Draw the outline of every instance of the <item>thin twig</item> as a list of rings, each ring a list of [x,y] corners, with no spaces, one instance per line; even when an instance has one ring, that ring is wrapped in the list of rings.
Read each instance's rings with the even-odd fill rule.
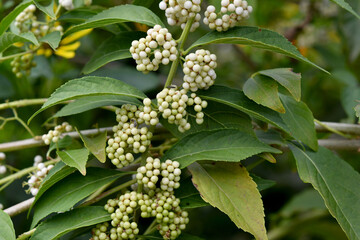
[[[34,197],[20,203],[6,209],[3,211],[11,217],[15,216],[29,209],[33,202],[34,202],[35,198],[36,197]]]
[[[2,110],[12,108],[18,108],[28,106],[37,105],[41,105],[47,101],[47,98],[44,98],[40,99],[26,99],[10,102],[8,102],[0,104],[0,110]]]

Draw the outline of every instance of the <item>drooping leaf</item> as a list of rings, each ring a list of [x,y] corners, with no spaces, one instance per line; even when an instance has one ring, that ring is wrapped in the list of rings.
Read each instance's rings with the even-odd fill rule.
[[[43,194],[45,192],[52,186],[64,178],[73,173],[76,169],[68,166],[64,163],[60,161],[52,168],[43,180],[39,188],[39,190],[36,196],[34,201],[31,206],[28,212],[30,215],[30,212],[33,207],[37,201]]]
[[[10,32],[6,32],[1,35],[0,36],[0,53],[1,53],[11,46],[12,44],[20,42],[26,43],[24,42],[30,42],[36,45],[40,45],[39,44],[34,34],[30,32],[24,33],[18,35]]]
[[[191,124],[191,129],[183,133],[179,132],[177,125],[168,123],[168,121],[161,118],[161,122],[163,126],[167,128],[173,135],[179,138],[198,132],[206,130],[225,129],[229,128],[233,129],[237,129],[241,130],[250,134],[254,134],[252,127],[251,119],[245,114],[241,111],[220,103],[209,101],[207,108],[203,109],[204,117],[204,123],[199,126],[196,122],[196,112],[190,109],[186,109],[190,114],[187,121]]]
[[[245,167],[235,163],[198,164],[197,162],[188,167],[193,177],[192,181],[201,194],[202,198],[213,206],[218,208],[230,217],[237,227],[242,229],[247,232],[251,233],[257,239],[266,240],[267,238],[264,217],[264,209],[260,194],[255,183],[249,175]]]
[[[48,44],[54,50],[56,50],[58,47],[61,40],[61,36],[60,32],[56,31],[55,31],[46,35],[40,39],[40,42],[44,42]]]
[[[259,70],[258,74],[264,75],[273,79],[288,90],[297,101],[301,101],[301,74],[295,73],[289,68],[278,68],[276,69],[272,69],[260,71]]]
[[[274,186],[275,184],[276,186],[276,182],[272,180],[264,179],[254,174],[250,174],[250,175],[253,180],[257,185],[258,190],[261,191],[265,190]]]
[[[301,141],[307,145],[314,150],[317,150],[318,146],[318,143],[315,129],[314,118],[312,113],[305,103],[301,102],[298,102],[291,97],[281,94],[280,93],[280,97],[286,110],[286,113],[281,115],[282,118],[287,125],[290,130],[291,135],[296,139]]]
[[[267,144],[272,145],[287,146],[285,139],[281,136],[281,133],[273,129],[270,129],[266,131],[267,132],[260,130],[255,130],[255,133],[258,139]]]
[[[107,106],[129,104],[139,105],[140,101],[134,98],[121,96],[106,95],[104,96],[88,96],[80,98],[66,105],[53,116],[52,118],[61,117],[79,114],[89,110],[95,109],[100,107]]]
[[[225,32],[221,32],[213,31],[207,34],[199,39],[194,43],[190,47],[188,51],[196,47],[211,44],[221,43],[234,44],[238,44],[247,45],[267,50],[274,52],[283,54],[287,56],[291,57],[309,64],[327,73],[327,71],[313,63],[303,56],[301,54],[294,45],[293,45],[283,36],[273,31],[256,27],[243,26],[239,27],[235,27]]]
[[[46,155],[47,157],[50,156],[51,152],[57,149],[63,149],[68,147],[73,144],[73,140],[70,136],[66,136],[62,138],[56,143],[52,142],[51,143],[48,150]]]
[[[246,97],[242,91],[235,89],[230,88],[223,86],[213,86],[205,91],[199,91],[198,95],[205,100],[209,100],[219,102],[225,104],[229,106],[237,109],[259,120],[272,124],[277,127],[289,133],[289,129],[280,116],[280,114],[265,107],[259,105],[254,102]]]
[[[319,209],[326,210],[326,208],[323,200],[319,194],[318,192],[313,189],[307,189],[294,196],[280,211],[279,214],[284,217],[290,217],[294,214],[312,210]]]
[[[69,150],[57,151],[57,154],[66,165],[77,168],[81,173],[81,174],[85,176],[86,174],[86,166],[88,159],[89,154],[89,150],[87,148],[83,148],[81,149]]]
[[[102,163],[105,163],[106,161],[106,151],[105,151],[107,139],[107,133],[106,131],[98,134],[98,136],[91,138],[84,135],[83,136],[79,130],[78,132],[79,134],[84,143],[85,147]]]
[[[103,11],[92,17],[83,23],[72,27],[65,32],[65,36],[75,32],[86,29],[102,27],[108,25],[116,23],[127,22],[136,22],[151,26],[158,24],[163,26],[163,24],[158,16],[153,13],[152,11],[147,8],[141,6],[129,5],[119,5]]]
[[[101,44],[96,50],[89,61],[85,66],[83,70],[83,74],[88,74],[94,71],[108,63],[113,61],[122,59],[131,58],[131,54],[129,50],[131,46],[132,41],[135,39],[139,39],[147,34],[141,32],[123,32],[113,37],[108,39]]]
[[[93,96],[114,95],[130,97],[143,99],[147,96],[139,90],[133,87],[118,80],[110,78],[104,77],[87,76],[79,79],[75,79],[70,81],[66,83],[60,87],[54,92],[43,106],[35,113],[31,117],[28,121],[29,122],[38,114],[43,111],[49,108],[62,102],[79,98],[87,96]]]
[[[354,9],[344,0],[332,0],[333,2],[337,4],[344,9],[351,13],[355,16],[360,20],[360,15],[354,11]]]
[[[360,174],[351,167],[348,163],[341,159],[329,150],[320,146],[318,152],[314,152],[310,150],[304,150],[290,144],[290,148],[295,158],[300,177],[304,182],[312,184],[314,188],[318,191],[324,200],[326,205],[330,212],[336,219],[350,240],[355,240],[360,239],[360,190],[359,186],[360,178]]]
[[[38,200],[35,206],[33,207],[34,211],[34,215],[32,223],[32,228],[42,219],[51,213],[56,212],[67,211],[77,203],[90,195],[103,186],[125,175],[131,174],[131,172],[121,172],[113,170],[98,168],[87,168],[87,176],[83,176],[78,172],[76,172],[59,181],[49,188]]]
[[[183,138],[178,142],[169,150],[165,154],[164,159],[169,159],[178,161],[181,165],[181,168],[184,168],[196,161],[207,160],[233,162],[238,162],[251,156],[264,152],[281,153],[278,149],[273,148],[261,142],[254,136],[242,131],[235,129],[220,129],[222,130],[204,131],[189,135]]]
[[[244,94],[249,98],[259,104],[281,113],[285,113],[285,110],[282,104],[278,95],[278,86],[276,82],[268,77],[265,77],[260,75],[256,75],[247,80],[243,87]]]
[[[55,19],[56,17],[54,10],[54,6],[55,2],[54,0],[33,0],[33,1],[37,8],[43,12],[50,17],[50,18]]]
[[[78,208],[71,211],[59,214],[45,221],[39,225],[30,240],[43,240],[45,239],[50,240],[57,239],[61,236],[69,232],[80,228],[94,225],[111,220],[110,214],[101,206],[90,206],[88,207]]]
[[[4,212],[0,209],[0,240],[15,240],[16,238],[15,232],[13,224],[9,215]]]
[[[23,10],[29,6],[32,2],[31,0],[26,0],[24,1],[18,5],[16,7],[13,11],[8,14],[1,20],[0,25],[0,36],[5,32],[13,21]]]

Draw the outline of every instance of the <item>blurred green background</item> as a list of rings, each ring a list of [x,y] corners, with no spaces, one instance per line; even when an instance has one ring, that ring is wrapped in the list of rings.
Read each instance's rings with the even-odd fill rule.
[[[360,21],[328,0],[280,0],[264,1],[248,0],[254,7],[254,12],[251,17],[244,25],[258,26],[276,31],[285,36],[298,47],[302,54],[331,73],[328,75],[310,66],[280,55],[244,46],[228,45],[217,45],[206,47],[218,56],[217,83],[240,89],[253,72],[265,69],[289,67],[302,74],[302,100],[310,107],[316,119],[326,121],[356,123],[354,108],[360,98]],[[262,192],[266,216],[266,222],[270,239],[327,240],[341,240],[346,238],[341,229],[327,211],[322,200],[317,193],[299,179],[291,154],[286,152],[281,156],[276,156],[278,162],[275,166],[267,162],[254,169],[254,173],[263,178],[275,181],[276,185]],[[113,34],[105,30],[97,29],[81,40],[82,44],[78,50],[75,58],[68,60],[55,56],[50,58],[36,57],[37,66],[28,79],[18,80],[11,71],[10,61],[0,62],[0,102],[29,98],[45,98],[66,81],[82,76],[81,70],[99,44]],[[216,209],[205,207],[191,212],[191,221],[187,231],[204,239],[217,240],[241,240],[251,239],[250,235],[238,230],[228,217]],[[146,75],[137,72],[133,60],[123,60],[109,64],[92,74],[117,78],[141,89],[150,97],[155,97],[165,80],[170,67],[161,67],[159,72]],[[113,114],[99,108],[65,120],[81,129],[110,126],[116,123]],[[4,191],[0,193],[0,201],[6,208],[28,198],[21,186],[25,178],[14,182]],[[24,168],[32,165],[34,155],[47,153],[45,149],[30,149],[7,154],[7,163],[17,168]],[[30,138],[31,137],[17,122],[9,122],[0,132],[0,143]],[[33,121],[29,127],[38,135],[45,133],[47,128],[42,124],[60,108],[51,108]],[[360,170],[360,157],[358,152],[339,152],[355,169]],[[29,224],[25,213],[14,218],[17,234],[28,230]],[[21,1],[0,1],[0,20]],[[20,108],[18,112],[22,119],[27,120],[40,106]],[[109,7],[127,2],[119,0],[94,0],[93,5]],[[189,37],[188,44],[208,32],[208,28],[202,24],[199,29]],[[163,14],[157,7],[158,0],[149,7],[165,21]],[[353,8],[360,14],[360,0],[348,0]],[[171,31],[176,38],[180,36],[181,32],[180,28],[170,27]],[[10,110],[0,112],[1,116],[5,117],[13,115]],[[182,76],[180,70],[176,79],[180,84]],[[138,28],[139,26],[128,23],[130,27]]]

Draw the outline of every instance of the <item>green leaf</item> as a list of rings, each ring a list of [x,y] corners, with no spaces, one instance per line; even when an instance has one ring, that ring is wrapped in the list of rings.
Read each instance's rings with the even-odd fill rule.
[[[30,208],[28,212],[28,216],[29,215],[31,210],[37,201],[48,189],[59,181],[71,174],[77,169],[67,166],[64,162],[60,161],[51,169],[47,175],[43,180],[39,188],[38,194],[35,197],[35,199]]]
[[[164,26],[159,17],[150,10],[146,8],[141,6],[129,5],[120,5],[103,11],[94,16],[83,23],[72,27],[65,32],[65,36],[75,32],[91,28],[96,28],[101,27],[112,24],[126,22],[136,22],[144,24],[149,26],[153,26],[157,24]]]
[[[332,0],[333,2],[337,4],[344,9],[351,13],[359,19],[360,19],[360,15],[356,13],[350,5],[344,0]]]
[[[254,134],[252,127],[251,118],[250,120],[249,116],[238,110],[223,104],[215,102],[209,101],[207,108],[203,109],[204,115],[204,123],[199,126],[196,122],[196,112],[192,110],[187,110],[190,114],[187,121],[191,124],[191,129],[183,133],[179,132],[177,125],[168,123],[168,121],[161,118],[161,122],[163,126],[167,128],[172,134],[178,138],[181,138],[194,133],[206,130],[225,129],[231,128],[232,129],[237,129],[241,130],[250,134]]]
[[[198,95],[205,100],[209,100],[219,102],[225,104],[229,106],[237,109],[259,120],[272,124],[277,127],[289,133],[289,129],[280,116],[280,114],[265,107],[259,105],[254,102],[246,97],[242,91],[235,89],[230,88],[223,86],[217,86],[215,85],[205,91],[199,91]]]
[[[101,163],[105,163],[106,161],[106,151],[105,151],[107,140],[107,133],[106,131],[101,133],[97,136],[93,138],[90,138],[84,135],[83,136],[79,130],[78,132],[85,146]]]
[[[285,110],[282,104],[278,95],[278,86],[276,82],[269,78],[259,75],[257,75],[247,80],[243,87],[244,94],[249,98],[257,103],[276,111],[281,113],[285,113]]]
[[[312,113],[305,103],[301,102],[298,102],[291,97],[284,95],[280,94],[280,97],[286,110],[286,113],[280,115],[289,128],[292,136],[296,139],[301,141],[307,145],[314,150],[318,150],[318,144],[315,127],[314,118]]]
[[[46,35],[40,39],[40,42],[44,42],[48,44],[54,50],[56,50],[58,47],[61,40],[61,33],[59,31],[55,31]]]
[[[110,214],[101,206],[91,206],[75,209],[65,213],[59,214],[44,222],[39,225],[30,240],[50,240],[57,239],[61,236],[69,232],[80,228],[94,225],[111,220]]]
[[[301,74],[295,73],[289,68],[278,68],[276,69],[272,69],[260,71],[257,73],[268,77],[269,77],[273,79],[288,90],[291,95],[298,101],[302,100],[301,99]]]
[[[88,74],[94,71],[108,63],[113,61],[122,59],[131,58],[131,54],[129,50],[131,46],[132,41],[136,39],[140,39],[140,38],[145,36],[146,34],[142,32],[123,32],[115,36],[108,39],[101,44],[94,53],[89,61],[85,66],[83,70],[83,74]]]
[[[106,96],[89,96],[83,97],[72,102],[66,105],[54,115],[50,119],[54,118],[67,116],[74,115],[90,110],[105,106],[120,105],[126,104],[128,103],[136,105],[140,105],[141,103],[140,101],[134,98],[128,97],[108,95],[104,95]]]
[[[204,201],[201,197],[199,192],[194,186],[190,176],[180,182],[181,188],[176,189],[175,192],[175,196],[181,200],[180,205],[182,209],[189,209],[202,207],[210,205]]]
[[[32,2],[31,0],[27,0],[25,1],[24,1],[18,5],[17,6],[13,11],[8,14],[1,20],[0,25],[0,36],[5,32],[13,21],[23,10],[29,6]]]
[[[0,36],[0,53],[1,53],[11,46],[12,44],[20,42],[30,42],[36,45],[40,45],[39,44],[34,34],[30,32],[24,33],[18,35],[10,32],[6,32],[1,35]]]
[[[324,200],[326,205],[330,212],[336,219],[350,240],[356,240],[360,239],[360,190],[359,186],[360,178],[360,174],[356,171],[346,162],[330,151],[323,147],[319,147],[319,152],[314,152],[310,150],[303,150],[293,145],[289,146],[295,158],[300,177],[304,182],[312,184],[314,188],[318,191]]]
[[[283,217],[287,217],[286,218],[290,217],[295,214],[313,210],[318,209],[326,210],[326,208],[323,200],[319,194],[318,192],[313,189],[307,189],[309,190],[305,190],[298,194],[293,197],[281,210],[279,214]]]
[[[104,8],[100,6],[89,6],[91,7],[77,8],[73,10],[69,11],[68,11],[60,16],[58,19],[58,21],[65,22],[77,23],[77,24],[85,22],[88,19],[96,15],[100,12],[104,10]]]
[[[62,138],[56,143],[52,142],[51,143],[48,150],[46,155],[47,157],[50,156],[51,152],[57,149],[63,149],[68,147],[73,144],[73,140],[70,136],[66,136]]]
[[[54,10],[54,4],[55,4],[54,0],[33,0],[33,1],[37,8],[43,12],[51,18],[54,19],[56,19],[56,16]]]
[[[265,190],[272,187],[276,185],[276,183],[275,181],[261,178],[258,176],[254,174],[250,174],[250,175],[253,180],[257,185],[258,190],[261,191]]]
[[[53,106],[66,101],[75,99],[80,98],[86,96],[93,96],[114,95],[130,97],[139,98],[141,99],[146,98],[146,95],[139,90],[121,81],[115,79],[104,77],[87,76],[79,79],[75,79],[68,82],[63,85],[56,90],[45,103],[41,108],[41,109],[34,113],[28,121],[28,123],[38,114],[43,111]]]
[[[251,156],[264,152],[281,153],[278,149],[273,148],[261,142],[254,136],[242,131],[235,129],[224,129],[220,130],[206,131],[196,133],[185,137],[175,144],[171,149],[167,151],[163,159],[169,159],[178,161],[181,164],[181,168],[184,168],[196,161],[207,160],[234,162],[238,162]]]
[[[71,208],[77,203],[90,195],[106,184],[110,183],[123,176],[130,174],[132,172],[121,172],[113,170],[98,168],[87,168],[87,176],[83,176],[78,172],[73,173],[52,186],[38,199],[37,203],[34,207],[34,214],[32,224],[32,228],[42,219],[51,213],[56,212],[68,211]]]
[[[9,216],[9,215],[4,212],[0,209],[0,240],[15,240],[16,238],[14,227],[10,217]]]
[[[194,43],[190,47],[186,52],[196,47],[211,44],[221,43],[234,44],[238,44],[247,45],[267,50],[274,52],[283,54],[287,56],[291,57],[309,64],[327,73],[327,71],[313,63],[303,56],[301,54],[294,45],[290,42],[283,36],[273,31],[256,27],[241,26],[232,28],[229,31],[223,32],[212,31],[199,39]]]
[[[57,151],[58,156],[59,156],[64,163],[71,167],[73,167],[77,168],[85,177],[86,173],[86,165],[88,160],[89,152],[87,148],[82,148],[84,149],[67,150],[61,151]]]
[[[203,199],[229,216],[236,226],[253,235],[256,239],[267,240],[264,216],[264,209],[260,194],[255,183],[249,175],[245,167],[235,163],[230,163],[202,164],[194,163],[188,167],[193,177],[192,181],[199,191]]]

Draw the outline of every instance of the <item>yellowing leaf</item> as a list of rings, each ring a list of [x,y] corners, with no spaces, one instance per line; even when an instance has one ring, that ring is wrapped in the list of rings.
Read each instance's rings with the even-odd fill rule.
[[[229,216],[236,226],[254,235],[257,240],[266,240],[267,238],[265,226],[263,205],[259,191],[256,184],[249,175],[247,171],[242,165],[235,163],[229,163],[201,164],[195,163],[188,167],[193,177],[192,181],[201,194],[202,198],[213,206],[218,208]]]

